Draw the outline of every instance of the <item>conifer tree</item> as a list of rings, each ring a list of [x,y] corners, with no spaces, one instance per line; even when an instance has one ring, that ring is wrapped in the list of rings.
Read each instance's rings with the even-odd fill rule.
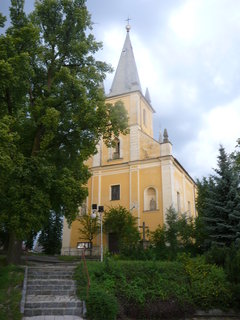
[[[218,168],[215,170],[216,174],[212,176],[209,181],[207,195],[205,204],[203,208],[203,213],[211,244],[224,245],[229,246],[233,243],[237,243],[240,238],[240,204],[239,181],[239,177],[234,170],[233,165],[230,158],[227,154],[222,146],[220,146],[218,160]]]
[[[51,213],[46,224],[42,230],[38,240],[39,243],[43,248],[44,253],[49,254],[60,254],[61,249],[62,233],[63,220],[60,214],[53,212],[51,212]]]

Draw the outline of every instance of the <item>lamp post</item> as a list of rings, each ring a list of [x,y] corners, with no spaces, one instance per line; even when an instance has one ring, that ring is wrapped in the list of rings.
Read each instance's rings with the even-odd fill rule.
[[[104,206],[98,206],[98,211],[97,208],[97,204],[92,204],[92,217],[96,217],[96,212],[100,213],[99,214],[100,220],[100,261],[103,262],[103,236],[102,219],[102,215],[104,211]]]

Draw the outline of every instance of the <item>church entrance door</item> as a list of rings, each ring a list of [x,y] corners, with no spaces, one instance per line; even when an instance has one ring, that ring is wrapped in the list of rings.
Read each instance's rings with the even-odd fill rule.
[[[119,253],[119,242],[117,236],[117,234],[115,233],[109,233],[108,236],[108,244],[109,252],[112,253]]]

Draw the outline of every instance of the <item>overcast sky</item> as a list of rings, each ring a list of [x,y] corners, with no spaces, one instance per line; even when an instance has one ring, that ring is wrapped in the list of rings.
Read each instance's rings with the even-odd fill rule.
[[[125,26],[127,17],[131,18],[130,23],[131,27],[130,36],[143,92],[148,87],[153,107],[156,111],[154,118],[154,135],[158,140],[159,130],[167,128],[170,141],[172,142],[174,155],[193,178],[200,178],[212,173],[212,168],[216,166],[219,144],[223,144],[228,152],[232,152],[240,135],[240,0],[88,0],[87,5],[94,24],[93,32],[98,40],[103,42],[103,49],[97,57],[111,64],[116,69],[126,34]],[[5,13],[9,5],[10,0],[0,0],[0,11]],[[108,94],[114,74],[108,76],[104,84]],[[26,9],[30,10],[33,6],[34,0],[26,0]]]

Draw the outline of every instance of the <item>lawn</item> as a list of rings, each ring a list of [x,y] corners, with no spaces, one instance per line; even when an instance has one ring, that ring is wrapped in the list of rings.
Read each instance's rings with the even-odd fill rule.
[[[22,267],[12,266],[14,265],[8,266],[4,266],[4,259],[2,256],[0,259],[0,320],[19,320],[23,318],[20,312],[20,305],[22,289],[22,285],[24,277],[24,270]]]

